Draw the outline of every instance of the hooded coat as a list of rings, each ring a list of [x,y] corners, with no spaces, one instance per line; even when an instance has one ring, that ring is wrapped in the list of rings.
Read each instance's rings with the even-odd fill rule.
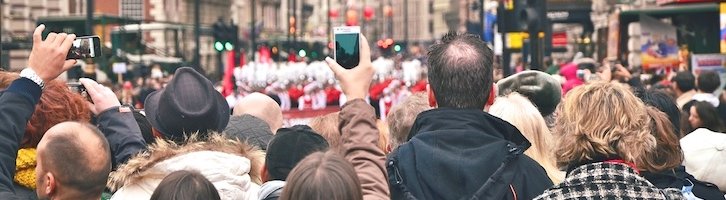
[[[390,155],[387,163],[392,199],[401,199],[408,198],[406,191],[418,199],[434,199],[447,200],[470,199],[480,189],[504,161],[510,150],[510,145],[526,150],[531,145],[522,134],[511,124],[480,110],[470,109],[438,108],[419,114],[412,128],[409,136],[410,140],[400,146]],[[503,193],[505,197],[485,197],[477,196],[478,198],[513,199],[532,199],[541,193],[553,184],[542,167],[536,162],[525,155],[521,155],[512,160],[514,177],[508,183],[508,190]]]
[[[172,142],[158,139],[157,143],[151,146],[148,151],[131,158],[126,164],[120,166],[117,171],[111,173],[107,186],[115,193],[111,199],[149,199],[151,195],[164,177],[172,172],[182,170],[189,170],[199,172],[215,185],[222,200],[236,200],[257,199],[260,188],[260,172],[262,164],[263,152],[238,140],[231,140],[217,134],[212,134],[205,141],[193,137],[182,144],[176,144]]]

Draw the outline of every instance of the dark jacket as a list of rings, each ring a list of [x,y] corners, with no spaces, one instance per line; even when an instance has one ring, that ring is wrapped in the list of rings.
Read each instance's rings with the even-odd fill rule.
[[[668,188],[682,189],[684,185],[689,185],[693,184],[693,188],[692,191],[696,197],[707,200],[725,200],[724,195],[719,189],[716,185],[709,183],[700,181],[695,179],[692,175],[687,173],[684,166],[680,166],[671,170],[659,173],[641,172],[641,175],[654,185],[659,188],[663,189]]]
[[[13,178],[15,171],[15,166],[18,148],[25,132],[26,125],[32,114],[37,103],[39,102],[41,94],[41,88],[34,82],[26,78],[19,78],[12,83],[5,91],[0,92],[0,196],[3,199],[19,199],[16,195],[13,184]]]
[[[638,174],[634,169],[629,167],[625,164],[617,163],[596,162],[579,166],[568,172],[566,179],[562,182],[549,189],[535,199],[540,200],[601,199],[636,199],[659,200],[684,199],[680,189],[659,189]]]
[[[404,199],[404,189],[418,199],[438,199],[442,200],[465,199],[471,198],[475,193],[500,166],[510,151],[510,146],[515,146],[524,151],[531,145],[514,126],[481,110],[444,108],[440,108],[427,111],[419,114],[411,130],[408,142],[401,145],[390,155],[387,163],[392,199]],[[531,199],[540,194],[552,184],[545,171],[538,163],[524,155],[516,157],[512,162],[515,174],[511,181],[507,190],[504,196],[497,199]]]
[[[133,115],[131,108],[125,107],[113,107],[98,114],[97,120],[98,128],[105,136],[109,144],[112,155],[112,164],[114,170],[120,165],[123,164],[131,157],[141,151],[146,150],[146,144],[139,127]]]

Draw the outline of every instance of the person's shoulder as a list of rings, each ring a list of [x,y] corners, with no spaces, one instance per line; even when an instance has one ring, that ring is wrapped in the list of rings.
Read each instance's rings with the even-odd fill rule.
[[[543,190],[547,188],[553,184],[547,173],[543,167],[537,162],[531,158],[525,155],[522,155],[517,158],[516,162],[516,170],[518,170],[518,174],[526,180],[527,185],[537,185]]]

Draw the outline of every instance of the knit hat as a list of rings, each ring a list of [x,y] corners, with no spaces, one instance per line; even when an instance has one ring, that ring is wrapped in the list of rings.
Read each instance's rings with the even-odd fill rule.
[[[279,129],[274,137],[270,142],[267,151],[265,163],[269,174],[270,180],[285,180],[290,172],[302,159],[311,154],[318,151],[324,151],[328,149],[329,145],[327,141],[323,137],[316,133],[307,125],[297,125],[292,127]]]
[[[513,92],[517,92],[528,98],[537,108],[542,116],[546,116],[552,114],[561,100],[562,96],[562,89],[559,82],[555,78],[548,74],[540,71],[528,70],[513,75],[501,80],[497,83],[499,96],[503,96]]]
[[[239,116],[232,116],[223,134],[231,138],[246,141],[250,144],[256,146],[262,150],[266,150],[269,142],[273,139],[273,135],[269,126],[265,121],[254,116],[246,114]]]

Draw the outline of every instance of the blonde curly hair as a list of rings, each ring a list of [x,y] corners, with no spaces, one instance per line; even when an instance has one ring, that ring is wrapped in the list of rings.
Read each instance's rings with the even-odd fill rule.
[[[559,116],[556,122],[554,133],[557,142],[554,150],[558,167],[562,168],[571,165],[599,159],[617,157],[629,162],[635,162],[655,149],[656,143],[654,136],[650,134],[652,124],[651,119],[648,115],[644,103],[636,97],[628,87],[617,83],[596,82],[575,88],[569,92],[564,99],[560,108]]]

